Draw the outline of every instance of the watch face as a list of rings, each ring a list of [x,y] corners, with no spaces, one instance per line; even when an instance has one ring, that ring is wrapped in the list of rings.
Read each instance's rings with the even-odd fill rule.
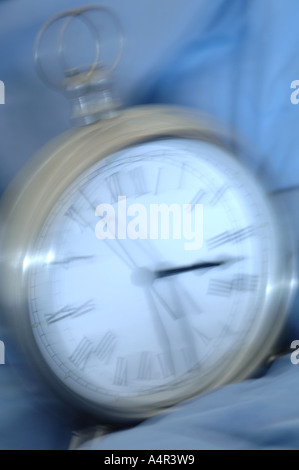
[[[251,355],[260,355],[261,339],[266,341],[268,318],[266,303],[267,290],[275,265],[275,238],[273,234],[272,215],[257,186],[240,164],[223,150],[209,143],[180,139],[169,139],[144,143],[124,149],[98,162],[76,179],[63,193],[48,216],[35,243],[34,256],[25,256],[23,267],[28,273],[29,314],[35,340],[46,364],[68,390],[102,409],[113,409],[138,416],[177,402],[224,381],[244,367]]]
[[[101,413],[106,410],[132,417],[140,418],[215,386],[242,376],[262,357],[276,320],[269,298],[279,269],[276,236],[272,213],[257,184],[240,164],[224,150],[210,143],[185,139],[162,139],[131,146],[100,160],[74,180],[58,199],[44,222],[31,252],[24,258],[23,269],[27,274],[29,316],[35,340],[43,359],[43,367],[75,396]]]

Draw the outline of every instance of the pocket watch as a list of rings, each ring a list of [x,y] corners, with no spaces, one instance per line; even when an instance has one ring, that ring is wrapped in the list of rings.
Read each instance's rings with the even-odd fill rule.
[[[289,244],[280,218],[262,186],[229,146],[224,135],[206,118],[190,110],[164,106],[140,106],[119,110],[110,94],[107,70],[96,60],[89,69],[75,68],[67,70],[63,85],[73,104],[73,121],[79,125],[56,138],[32,158],[4,195],[1,206],[1,301],[11,325],[31,364],[62,399],[106,422],[125,423],[145,419],[189,398],[219,386],[250,377],[273,352],[286,317],[292,293],[293,267]],[[58,19],[63,19],[60,35],[63,39],[73,19],[83,19],[87,27],[92,24],[87,7],[61,14],[48,22],[46,28]]]

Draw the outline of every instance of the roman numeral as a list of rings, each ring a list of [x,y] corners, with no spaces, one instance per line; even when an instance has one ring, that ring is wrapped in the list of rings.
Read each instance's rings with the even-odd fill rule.
[[[119,177],[119,173],[117,172],[110,175],[110,176],[106,178],[106,183],[109,189],[109,191],[112,197],[112,203],[118,201],[118,197],[122,195],[121,187]]]
[[[229,188],[229,186],[227,185],[223,185],[213,196],[210,202],[211,207],[212,206],[215,206],[223,196],[225,193]]]
[[[88,204],[93,214],[94,214],[96,209],[96,205],[91,202],[91,201],[86,195],[82,189],[79,190],[79,191],[81,195],[85,200]]]
[[[93,310],[94,310],[94,305],[91,300],[88,300],[88,301],[78,306],[71,306],[67,305],[58,310],[57,312],[45,315],[46,320],[48,325],[64,319],[70,317],[76,318],[77,317],[88,313]]]
[[[114,385],[123,386],[127,386],[127,359],[122,357],[118,357],[116,363],[115,373],[113,383]]]
[[[209,249],[213,249],[228,243],[238,243],[254,235],[254,227],[250,226],[243,228],[234,232],[230,231],[227,231],[222,233],[207,240],[207,244]]]
[[[98,359],[108,362],[116,346],[117,338],[112,332],[108,331],[104,336],[96,348],[94,352]]]
[[[199,204],[201,200],[202,200],[206,193],[204,190],[200,189],[195,195],[191,201],[190,200],[191,210],[193,210],[194,206],[194,205]]]
[[[254,291],[258,288],[258,276],[254,275],[250,275],[242,274],[244,275],[237,276],[231,280],[211,279],[209,285],[208,290],[208,294],[220,296],[225,297],[229,297],[233,291],[245,292]]]
[[[140,380],[150,380],[152,375],[152,357],[151,353],[145,351],[141,353],[139,364],[137,378]]]
[[[130,177],[133,182],[134,192],[135,190],[135,196],[146,194],[148,192],[146,188],[146,183],[142,167],[138,167],[136,168],[131,170],[129,174],[130,174]]]
[[[72,206],[65,212],[65,216],[66,216],[72,220],[78,225],[82,232],[89,224],[83,216]]]
[[[107,332],[96,346],[87,338],[83,337],[76,347],[73,352],[69,358],[74,365],[81,370],[85,369],[87,362],[91,356],[91,355],[95,356],[99,360],[108,362],[115,349],[116,345],[116,336],[111,332]]]
[[[232,281],[231,285],[233,290],[242,291],[254,291],[257,289],[258,285],[258,276],[256,275],[241,274],[241,275],[235,277]]]
[[[173,362],[168,353],[165,352],[158,355],[158,360],[161,371],[163,378],[166,378],[172,375],[174,375],[175,371],[174,372]]]
[[[48,263],[46,263],[48,266],[61,265],[63,268],[68,269],[71,263],[91,260],[95,258],[95,256],[91,255],[85,255],[87,256],[81,255],[83,256],[74,256],[60,260],[54,260]]]
[[[232,289],[231,286],[231,281],[212,279],[211,278],[208,289],[208,294],[213,295],[215,295],[225,297],[229,297],[231,294]]]
[[[81,370],[84,370],[86,366],[87,362],[91,355],[93,351],[93,343],[85,337],[81,339],[81,340],[74,350],[72,354],[69,358],[72,363],[78,368]]]
[[[179,179],[178,188],[178,189],[182,189],[183,187],[183,182],[185,174],[186,174],[185,169],[186,166],[186,162],[184,162],[181,168],[181,171]]]
[[[161,179],[162,168],[160,167],[159,167],[157,176],[155,188],[154,193],[154,195],[157,195],[158,193],[159,188]]]

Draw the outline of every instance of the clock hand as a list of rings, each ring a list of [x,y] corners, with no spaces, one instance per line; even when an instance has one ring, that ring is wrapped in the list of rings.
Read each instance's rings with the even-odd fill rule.
[[[104,239],[107,245],[127,266],[131,269],[137,268],[137,265],[133,256],[131,255],[129,250],[124,246],[124,242],[119,240],[117,237],[115,237],[111,239]],[[108,226],[108,230],[109,232],[109,228]]]
[[[172,268],[158,270],[154,271],[154,278],[157,279],[167,277],[178,274],[195,270],[202,269],[206,269],[211,268],[218,267],[229,262],[226,260],[222,260],[224,261],[210,262],[204,262],[196,263],[191,265]]]
[[[235,259],[224,259],[220,261],[209,261],[201,262],[185,266],[170,268],[160,269],[153,271],[149,269],[144,267],[140,267],[133,270],[131,277],[133,284],[143,286],[149,285],[153,283],[156,279],[160,279],[187,272],[195,270],[208,269],[221,266],[235,262],[240,260],[240,257]]]
[[[163,348],[165,365],[170,375],[175,373],[176,362],[173,348],[177,351],[181,352],[187,368],[190,369],[198,362],[197,351],[195,340],[189,320],[186,314],[186,308],[187,304],[183,305],[181,300],[186,298],[180,291],[180,286],[173,282],[168,281],[164,286],[162,295],[157,291],[154,285],[150,286],[145,289],[150,304],[153,317],[153,322],[156,328],[157,335],[161,342],[161,347]],[[177,343],[171,344],[170,340],[167,335],[167,329],[163,322],[162,318],[165,318],[165,323],[169,325],[168,321],[164,314],[166,312],[171,315],[172,319],[176,321],[180,340],[183,341],[179,349]]]
[[[109,224],[106,230],[112,235],[112,239],[108,238],[103,239],[103,240],[111,251],[112,251],[127,265],[129,269],[132,269],[138,267],[133,257],[120,240],[116,237],[115,237],[113,231],[112,233]],[[85,193],[83,189],[80,189],[79,191],[81,195],[85,200],[94,214],[96,211],[96,207],[94,204]],[[69,211],[69,216],[74,219],[76,215],[78,220],[78,214],[74,214],[74,210],[71,211]],[[111,193],[111,187],[110,190]]]
[[[175,361],[173,355],[171,340],[161,318],[159,310],[156,304],[155,297],[150,289],[146,289],[147,298],[151,308],[150,309],[152,316],[153,323],[156,330],[157,335],[161,348],[163,352],[165,361],[166,361],[167,369],[171,375],[175,375],[176,368],[175,365]]]

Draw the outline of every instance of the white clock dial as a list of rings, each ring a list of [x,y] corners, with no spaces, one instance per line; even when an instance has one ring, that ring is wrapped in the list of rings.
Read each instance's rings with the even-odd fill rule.
[[[272,213],[257,184],[237,161],[224,150],[209,143],[184,139],[168,139],[142,143],[129,147],[101,160],[75,180],[61,196],[49,214],[35,242],[34,257],[28,253],[22,266],[28,275],[29,316],[35,339],[47,365],[69,390],[100,407],[125,411],[129,416],[150,414],[150,410],[171,404],[239,376],[260,354],[259,348],[266,342],[265,328],[271,320],[265,307],[278,266],[274,253],[278,248]],[[167,211],[157,218],[155,210],[162,205],[173,210],[166,224]]]

